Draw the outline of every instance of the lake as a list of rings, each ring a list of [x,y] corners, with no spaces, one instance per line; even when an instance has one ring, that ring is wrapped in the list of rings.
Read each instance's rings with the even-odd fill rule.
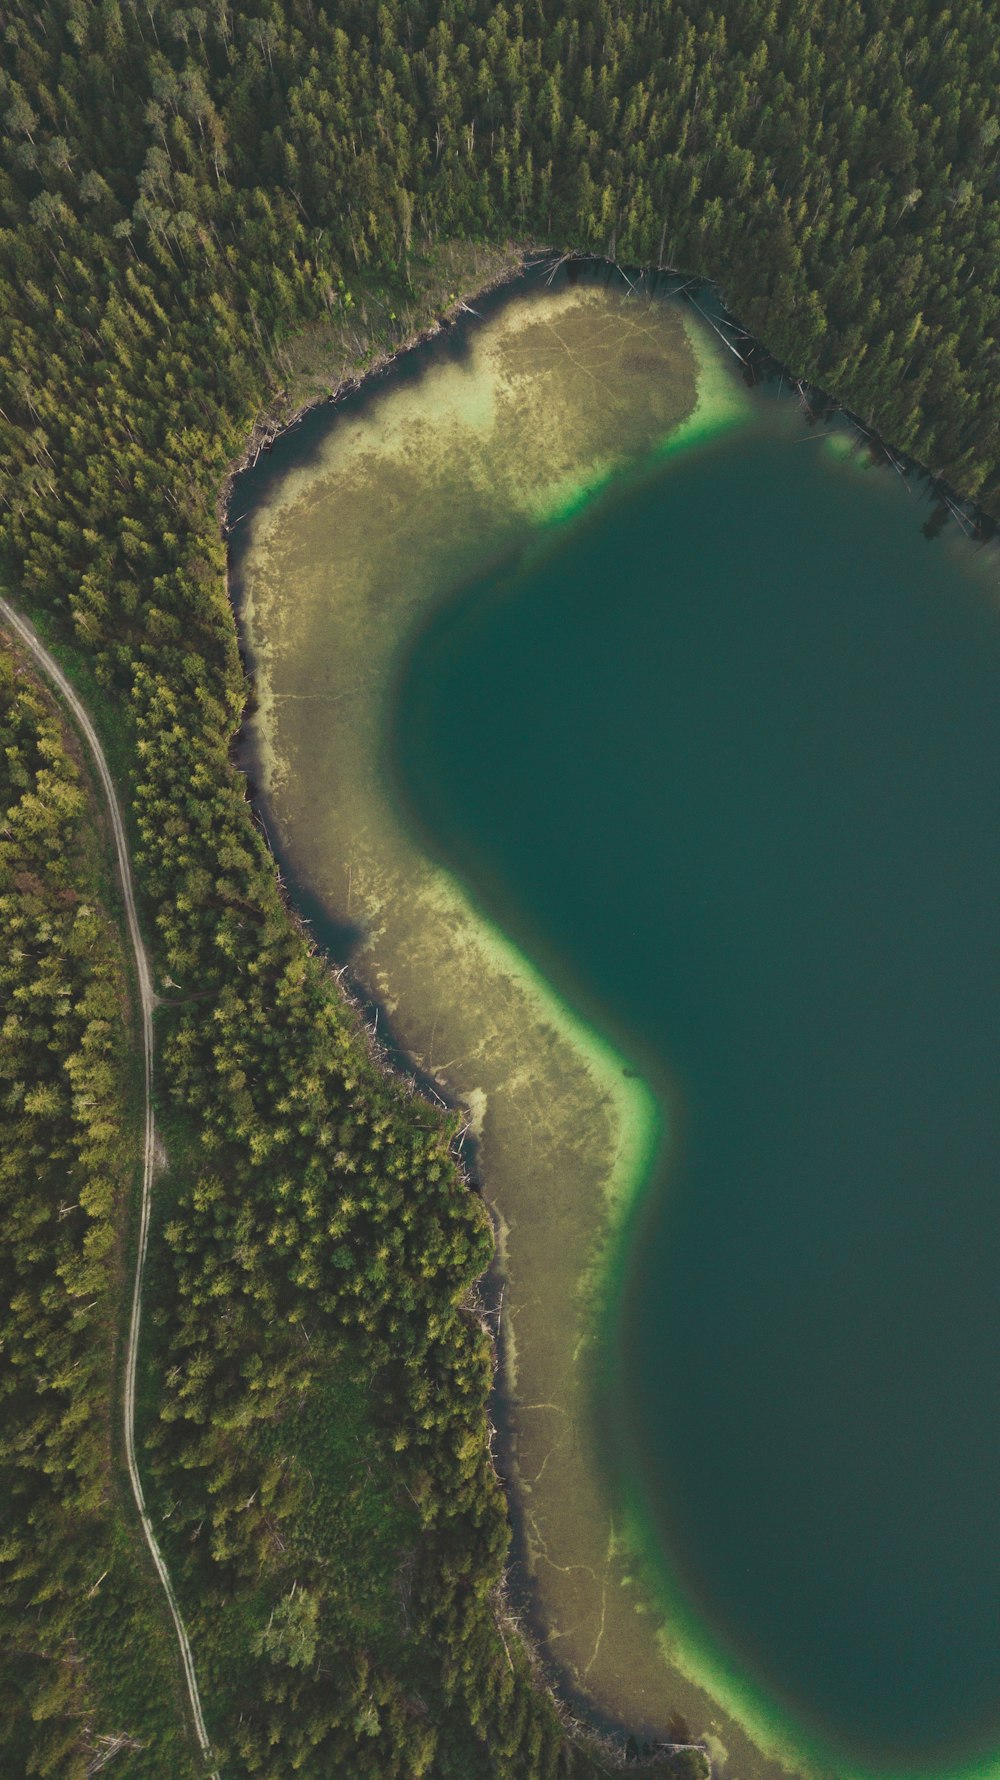
[[[673,1735],[679,1712],[733,1775],[1000,1772],[1000,1525],[997,1497],[1000,922],[1000,632],[995,561],[953,536],[930,538],[920,489],[850,453],[851,429],[809,424],[797,399],[745,389],[737,365],[690,309],[586,282],[509,299],[275,456],[257,485],[238,568],[262,697],[255,742],[267,813],[289,871],[424,1076],[467,1107],[484,1189],[497,1210],[505,1306],[502,1410],[518,1535],[515,1585],[569,1697],[648,1735]]]

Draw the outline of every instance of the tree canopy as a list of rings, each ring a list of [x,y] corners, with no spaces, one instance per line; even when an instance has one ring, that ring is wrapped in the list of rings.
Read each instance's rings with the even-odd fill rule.
[[[195,1646],[211,1731],[231,1775],[517,1777],[592,1773],[504,1619],[505,1502],[491,1459],[486,1409],[493,1350],[469,1295],[492,1250],[488,1221],[454,1161],[451,1126],[383,1074],[354,1013],[289,916],[230,749],[247,697],[226,581],[218,492],[256,423],[287,399],[296,337],[331,338],[352,367],[441,307],[432,269],[443,242],[535,242],[711,275],[749,330],[960,490],[996,509],[1000,495],[998,340],[1000,57],[992,11],[979,0],[740,0],[728,8],[683,0],[514,0],[260,0],[181,7],[158,0],[5,0],[0,9],[0,543],[9,579],[97,685],[129,804],[145,914],[167,1003],[159,1019],[169,1171],[153,1236],[154,1308],[144,1365],[145,1466]],[[18,1519],[1,1567],[5,1682],[20,1688],[6,1773],[78,1774],[85,1747],[77,1706],[87,1670],[72,1663],[91,1580],[76,1534],[108,1499],[108,1257],[124,1226],[115,1166],[125,1104],[121,962],[103,916],[73,873],[83,796],[51,716],[8,676],[0,685],[3,802],[13,833],[1,842],[4,1127],[14,1135],[4,1187],[2,1466]],[[159,1774],[149,1731],[116,1757],[118,1773]]]

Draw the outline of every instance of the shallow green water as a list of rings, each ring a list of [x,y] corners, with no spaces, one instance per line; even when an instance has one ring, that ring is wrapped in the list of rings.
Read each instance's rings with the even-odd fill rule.
[[[666,1584],[680,1589],[706,1639],[837,1772],[943,1771],[1000,1745],[1000,1301],[996,1287],[1000,1246],[1000,617],[992,567],[920,532],[928,510],[890,473],[845,464],[785,406],[763,399],[729,439],[657,467],[641,489],[604,497],[544,552],[447,603],[412,647],[398,693],[392,758],[400,797],[430,845],[553,981],[660,1084],[675,1137],[668,1168],[621,1270],[607,1413],[613,1487],[636,1498]]]
[[[750,404],[709,327],[685,304],[639,294],[623,279],[543,274],[482,302],[463,326],[411,353],[332,412],[315,411],[244,479],[235,495],[233,569],[258,696],[249,753],[286,881],[316,932],[382,1016],[380,1030],[432,1088],[462,1108],[497,1231],[498,1418],[497,1458],[508,1489],[517,1540],[508,1578],[517,1613],[529,1615],[535,1645],[566,1698],[643,1737],[671,1735],[676,1714],[729,1753],[741,1780],[777,1780],[779,1768],[691,1673],[679,1618],[651,1597],[606,1487],[592,1410],[600,1318],[627,1209],[643,1193],[658,1151],[663,1113],[646,1084],[481,911],[408,829],[384,769],[384,745],[398,672],[413,636],[454,588],[513,558],[655,453],[677,453],[742,422]]]

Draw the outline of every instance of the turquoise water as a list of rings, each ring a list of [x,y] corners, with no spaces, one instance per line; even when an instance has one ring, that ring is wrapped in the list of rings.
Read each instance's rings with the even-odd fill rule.
[[[658,1563],[681,1588],[711,1640],[798,1734],[837,1754],[833,1767],[933,1772],[1000,1745],[1000,1297],[1000,617],[992,562],[922,530],[930,509],[891,473],[841,462],[790,404],[761,398],[750,421],[727,439],[652,468],[644,484],[602,498],[529,558],[466,590],[437,613],[411,649],[396,700],[391,769],[407,815],[504,929],[639,1066],[666,1102],[674,1150],[623,1272],[610,1344],[616,1488],[640,1496]]]

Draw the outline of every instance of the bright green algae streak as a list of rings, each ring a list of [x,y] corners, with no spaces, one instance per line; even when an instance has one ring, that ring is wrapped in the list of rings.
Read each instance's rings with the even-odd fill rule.
[[[598,1312],[613,1274],[612,1254],[630,1201],[647,1180],[662,1120],[650,1090],[621,1055],[577,1015],[407,829],[382,766],[397,673],[412,635],[455,586],[561,531],[568,515],[639,461],[737,422],[749,398],[729,376],[712,335],[683,304],[639,301],[624,286],[555,281],[483,309],[475,324],[405,359],[394,373],[336,411],[310,416],[240,488],[234,504],[235,570],[261,704],[254,722],[255,768],[286,874],[309,917],[381,1005],[382,1025],[422,1071],[464,1108],[477,1140],[476,1162],[496,1216],[502,1281],[503,1437],[495,1449],[511,1491],[519,1537],[513,1583],[566,1690],[636,1731],[664,1733],[679,1708],[698,1732],[720,1729],[746,1780],[763,1773],[741,1731],[663,1655],[657,1610],[621,1540],[598,1454],[592,1410]]]
[[[470,1113],[500,1230],[514,1501],[542,1648],[575,1692],[637,1730],[664,1733],[679,1708],[736,1780],[922,1769],[938,1779],[996,1741],[987,1600],[995,1582],[983,1520],[991,1442],[989,1291],[973,1271],[992,1259],[988,1189],[976,1214],[966,1183],[974,1120],[956,1131],[947,1072],[931,1052],[905,1134],[881,1113],[916,1069],[890,1018],[900,981],[881,924],[918,958],[902,1030],[937,1038],[971,1107],[983,1098],[962,1057],[990,1069],[988,1015],[968,1000],[958,1033],[929,992],[942,979],[963,990],[948,948],[965,935],[983,1007],[995,1007],[986,923],[967,920],[961,834],[991,841],[983,784],[995,770],[995,735],[956,655],[993,687],[997,629],[981,589],[917,529],[922,518],[896,478],[842,464],[796,411],[747,395],[705,329],[696,333],[698,404],[679,319],[608,292],[559,288],[499,308],[444,354],[414,355],[370,397],[307,422],[247,484],[254,508],[236,533],[249,639],[258,674],[257,766],[292,888],[340,945],[353,929],[355,974],[388,1008],[397,1039]],[[409,781],[403,799],[383,756],[407,648],[458,579],[471,589],[417,644],[399,717]],[[887,879],[881,814],[904,782],[916,804],[898,885]],[[673,1140],[669,1166],[621,1226],[664,1124]],[[950,908],[920,945],[914,887],[926,877]],[[948,761],[964,787],[965,830],[940,787]],[[611,1371],[598,1433],[592,1417],[597,1360]],[[620,475],[646,454],[646,485],[627,494]],[[686,450],[738,424],[727,449]],[[979,721],[974,768],[954,754]],[[520,575],[496,570],[521,550]]]
[[[397,700],[394,760],[402,794],[428,840],[517,942],[661,1087],[673,1140],[666,1173],[642,1210],[620,1268],[605,1407],[614,1485],[635,1507],[694,1665],[767,1740],[823,1774],[1000,1772],[988,1753],[1000,1744],[1000,1294],[1000,1058],[1000,630],[994,564],[920,535],[927,511],[893,475],[842,463],[787,405],[756,398],[753,418],[725,442],[672,460],[626,497],[606,496],[548,551],[472,587],[433,619],[413,649]]]

